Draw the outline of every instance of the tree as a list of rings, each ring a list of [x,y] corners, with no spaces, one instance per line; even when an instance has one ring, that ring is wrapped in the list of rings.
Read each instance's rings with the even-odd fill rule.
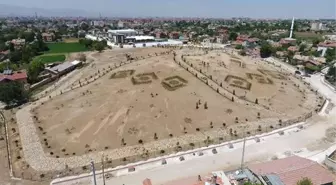
[[[302,52],[306,49],[307,45],[303,44],[301,44],[299,50],[299,52]]]
[[[241,45],[237,45],[236,44],[235,49],[242,49],[245,48]]]
[[[77,55],[77,58],[79,61],[86,62],[86,55],[82,53],[81,53]]]
[[[17,51],[12,51],[14,52],[10,52],[9,56],[9,60],[14,63],[18,63],[20,60],[21,62],[22,56],[21,52]]]
[[[238,36],[239,35],[235,32],[230,32],[229,35],[229,40],[232,41],[236,40],[236,39]]]
[[[332,48],[328,48],[325,54],[326,62],[328,63],[334,60],[336,60],[336,49],[334,48],[330,49]]]
[[[104,49],[105,48],[103,43],[102,42],[98,42],[94,44],[94,49],[98,51],[98,52],[102,52]]]
[[[260,49],[260,55],[262,58],[266,58],[271,56],[274,51],[273,47],[268,43],[263,43]]]
[[[4,102],[7,106],[15,105],[24,103],[25,102],[28,100],[29,96],[28,92],[25,90],[24,85],[23,83],[14,81],[9,81],[11,82],[5,82],[0,84],[0,101]]]
[[[27,72],[28,78],[29,83],[35,83],[38,79],[39,74],[44,70],[44,65],[42,61],[35,60],[33,61],[29,64]]]
[[[160,38],[168,38],[167,34],[166,34],[162,32],[160,34]]]
[[[308,178],[306,177],[300,180],[295,184],[299,185],[313,185],[312,181]]]

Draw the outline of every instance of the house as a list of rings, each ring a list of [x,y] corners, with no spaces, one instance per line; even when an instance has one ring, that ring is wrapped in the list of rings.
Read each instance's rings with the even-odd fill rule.
[[[14,47],[14,49],[16,49],[17,50],[22,48],[22,47],[25,43],[25,39],[14,39],[6,43],[7,44],[12,43]]]
[[[1,61],[5,60],[8,56],[9,52],[9,50],[5,50],[7,51],[0,51],[0,61]]]
[[[327,50],[327,49],[332,48],[336,48],[336,42],[326,41],[324,42],[320,42],[318,45],[317,51],[322,51],[322,52],[321,56],[324,57]]]
[[[298,50],[300,49],[295,46],[291,46],[287,48],[287,50],[292,52],[294,53],[298,51],[300,51]]]
[[[50,42],[54,41],[55,37],[55,34],[53,33],[42,33],[42,38],[44,42]]]
[[[297,43],[296,42],[296,39],[288,38],[284,38],[282,39],[281,39],[279,43],[282,45],[293,44]]]
[[[16,81],[20,82],[27,83],[27,79],[28,77],[26,72],[24,71],[20,71],[14,72],[11,70],[5,70],[4,72],[0,74],[0,83],[12,81]]]
[[[298,181],[305,177],[309,178],[312,182],[312,184],[317,185],[332,185],[335,180],[335,176],[329,171],[316,162],[308,159],[297,156],[293,156],[285,158],[262,163],[249,165],[248,168],[257,176],[264,181],[267,185],[296,185]]]
[[[67,61],[54,66],[47,67],[45,68],[45,72],[49,73],[53,76],[55,75],[60,76],[70,72],[74,70],[77,66],[81,65],[82,62],[76,60],[72,62]]]
[[[178,32],[171,32],[169,35],[170,38],[173,39],[179,39],[180,33]]]
[[[244,42],[244,41],[248,40],[249,36],[247,35],[238,35],[236,39],[236,41]]]

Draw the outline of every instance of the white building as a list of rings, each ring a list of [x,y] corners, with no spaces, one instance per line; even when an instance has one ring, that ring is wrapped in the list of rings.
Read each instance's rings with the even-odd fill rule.
[[[113,37],[111,36],[120,34],[124,35],[125,37],[130,36],[135,36],[137,35],[137,31],[136,31],[133,29],[123,29],[119,30],[108,30],[109,37]]]
[[[124,22],[120,21],[117,23],[117,27],[120,28],[124,28]]]
[[[311,22],[311,30],[313,31],[326,30],[327,29],[325,24],[317,22],[313,22],[312,24]]]
[[[336,41],[336,35],[324,35],[323,38],[327,40],[334,41]]]
[[[110,38],[112,42],[119,43],[124,43],[126,37],[135,36],[137,35],[137,31],[136,31],[133,29],[124,29],[122,30],[108,30],[108,37]]]

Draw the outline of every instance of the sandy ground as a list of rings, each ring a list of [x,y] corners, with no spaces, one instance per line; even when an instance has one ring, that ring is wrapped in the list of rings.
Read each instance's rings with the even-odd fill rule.
[[[50,148],[45,148],[46,153],[50,155],[81,155],[88,152],[113,148],[118,148],[124,145],[137,145],[140,141],[147,142],[171,137],[170,133],[174,137],[197,132],[196,128],[205,131],[223,127],[224,122],[228,130],[231,125],[238,126],[246,126],[246,122],[257,121],[258,110],[243,106],[225,99],[178,65],[174,63],[172,55],[168,55],[161,57],[155,57],[127,65],[115,71],[135,70],[134,75],[144,73],[154,72],[159,79],[153,79],[150,84],[133,85],[129,75],[125,78],[110,79],[110,74],[92,84],[57,97],[45,103],[34,111],[38,121],[37,126],[40,131],[41,140],[48,141]],[[286,91],[280,91],[282,82],[272,79],[274,82],[273,87],[265,87],[253,81],[251,93],[255,93],[262,103],[262,97],[266,97],[270,104],[277,108],[279,113],[272,111],[263,110],[261,117],[265,119],[286,115],[287,117],[296,116],[308,111],[310,107],[299,107],[298,104],[302,104],[307,100],[303,99],[304,94],[295,87],[285,87]],[[124,60],[125,54],[111,51],[103,53],[95,53],[90,56],[100,61],[93,63],[75,77],[82,79],[90,75],[96,70]],[[160,84],[166,77],[178,76],[188,81],[185,86],[174,91],[168,91]],[[161,47],[153,49],[138,49],[136,53],[129,51],[135,57],[145,56],[149,53],[164,51]],[[255,72],[257,67],[252,64],[247,64],[246,68],[238,70],[233,63],[231,71],[237,71],[233,73],[228,73],[234,75],[246,72]],[[286,107],[276,106],[280,103],[282,105],[291,104]],[[222,75],[229,71],[219,72],[215,74]],[[201,101],[198,109],[196,109],[196,102]],[[240,124],[235,123],[235,118],[239,119]],[[203,108],[206,101],[208,109]],[[237,94],[242,92],[236,87]],[[214,70],[221,69],[216,66]],[[220,54],[226,58],[226,54]],[[238,127],[232,127],[235,131]],[[220,76],[217,78],[225,78]]]
[[[260,143],[247,144],[245,159],[246,164],[270,160],[275,157],[281,158],[290,155],[297,155],[321,162],[325,156],[324,150],[332,146],[335,146],[335,142],[330,142],[326,139],[328,136],[326,130],[335,127],[336,113],[336,109],[333,109],[329,114],[321,117],[320,116],[310,121],[311,125],[303,130],[291,132],[282,136],[266,138]],[[218,154],[205,157],[196,157],[192,159],[181,162],[172,162],[173,164],[151,169],[139,171],[128,175],[110,178],[106,181],[106,184],[122,184],[133,185],[141,183],[146,178],[150,178],[154,185],[164,184],[166,185],[178,182],[185,182],[197,178],[197,175],[203,175],[213,171],[225,169],[232,169],[232,167],[239,167],[241,152],[241,145],[240,147],[224,152]],[[312,76],[312,78],[306,80],[313,84],[315,88],[318,88],[321,93],[331,99],[332,102],[336,102],[336,94],[332,92],[321,84],[319,76]],[[81,178],[83,179],[70,181],[62,184],[67,185],[73,184],[82,185],[90,184],[92,179],[90,178]],[[98,176],[98,183],[102,182],[101,176]]]
[[[102,53],[88,52],[86,66],[69,74],[61,79],[53,87],[47,88],[54,94],[75,85],[111,66],[117,65],[126,60],[126,53],[135,58],[150,55],[154,57],[128,64],[113,71],[93,83],[72,91],[54,97],[33,110],[37,120],[35,123],[37,132],[46,155],[54,160],[56,155],[62,158],[74,157],[96,151],[103,151],[120,148],[124,146],[139,146],[140,139],[145,144],[148,150],[153,143],[161,143],[175,141],[186,144],[203,141],[207,137],[215,137],[229,135],[229,128],[241,135],[244,127],[255,131],[259,125],[266,128],[280,119],[286,119],[282,110],[293,116],[298,116],[312,105],[317,103],[315,94],[305,95],[294,87],[286,87],[284,92],[278,92],[281,87],[278,81],[273,79],[278,90],[263,87],[257,88],[256,82],[252,82],[252,90],[250,94],[259,98],[262,104],[262,97],[277,97],[273,103],[289,101],[293,107],[301,103],[302,107],[294,109],[288,109],[274,106],[274,110],[262,110],[234,102],[224,98],[178,65],[173,60],[173,55],[155,56],[153,54],[169,50],[161,48],[134,49],[105,51]],[[110,79],[112,73],[125,70],[135,70],[133,77],[139,74],[155,72],[157,79],[149,75],[145,76],[152,83],[133,85],[131,76]],[[174,91],[167,91],[161,83],[165,78],[176,76],[185,79],[184,86]],[[245,70],[256,71],[252,64],[246,66]],[[261,112],[261,119],[257,118],[257,112]],[[196,110],[196,102],[202,101]],[[186,50],[181,52],[191,53],[195,52]],[[230,72],[236,70],[233,64]],[[44,144],[47,140],[49,148]],[[205,101],[208,108],[204,109]],[[260,88],[267,89],[262,92]],[[161,148],[168,145],[162,144]],[[119,159],[124,155],[120,154]],[[223,78],[219,74],[218,78]],[[266,92],[271,92],[269,96]],[[307,97],[304,101],[303,96]]]
[[[201,70],[208,75],[211,75],[213,79],[219,83],[222,83],[225,89],[231,92],[235,91],[236,96],[243,96],[252,101],[258,99],[258,103],[267,107],[274,112],[285,115],[288,117],[294,117],[300,114],[302,114],[315,108],[317,101],[316,97],[313,92],[306,91],[306,87],[302,86],[302,83],[287,72],[278,69],[263,62],[246,57],[226,54],[221,51],[212,51],[205,55],[199,56],[187,56],[186,58],[188,63],[192,65],[199,70]],[[225,79],[228,75],[237,76],[251,83],[251,89],[249,90],[234,87],[230,85],[235,79],[227,81]]]

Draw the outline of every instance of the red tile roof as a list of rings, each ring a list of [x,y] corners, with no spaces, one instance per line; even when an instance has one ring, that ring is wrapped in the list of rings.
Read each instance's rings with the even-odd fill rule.
[[[2,81],[6,79],[14,81],[18,80],[27,79],[27,75],[26,72],[16,72],[18,73],[14,73],[10,75],[8,75],[0,74],[0,81]]]
[[[249,169],[258,175],[274,174],[278,175],[283,183],[287,185],[296,185],[297,182],[303,178],[306,177],[310,178],[314,184],[323,184],[335,181],[336,180],[332,173],[325,169],[320,165],[316,162],[303,158],[296,156],[286,158],[267,162],[258,164],[250,165]]]
[[[320,42],[318,45],[318,46],[323,47],[332,47],[336,48],[336,42]]]
[[[290,51],[294,51],[293,52],[300,50],[295,46],[292,46],[288,47],[289,52]]]

